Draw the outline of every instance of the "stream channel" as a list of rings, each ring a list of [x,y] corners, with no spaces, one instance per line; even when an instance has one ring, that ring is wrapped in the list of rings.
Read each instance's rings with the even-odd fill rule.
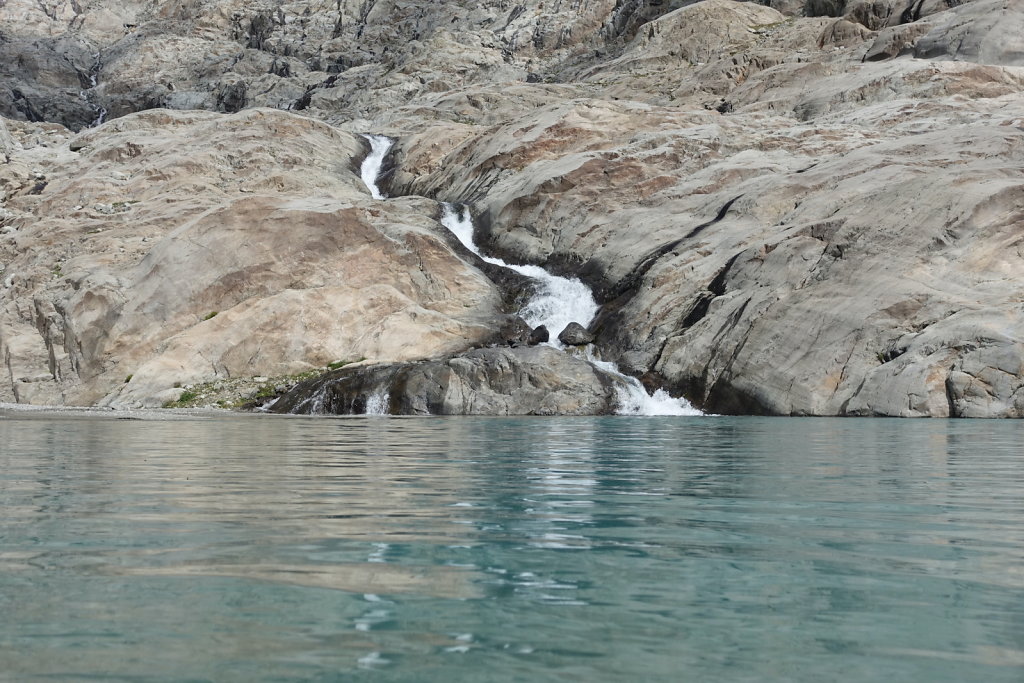
[[[539,266],[512,264],[484,254],[474,240],[475,228],[469,206],[443,202],[442,223],[465,247],[488,263],[509,269],[536,281],[537,285],[532,297],[518,313],[533,328],[544,325],[550,333],[551,339],[547,344],[560,350],[564,347],[557,339],[559,333],[570,323],[575,322],[587,328],[601,310],[589,287],[576,278],[567,278],[549,273]],[[684,399],[672,397],[661,388],[649,394],[637,378],[621,373],[614,363],[600,360],[591,344],[586,347],[587,359],[591,364],[622,379],[622,386],[616,388],[617,413],[623,415],[698,415],[703,414]],[[385,161],[394,141],[386,136],[366,134],[371,150],[361,165],[361,177],[374,199],[387,199],[378,184]],[[367,414],[385,414],[388,403],[386,392],[377,392],[367,398]]]

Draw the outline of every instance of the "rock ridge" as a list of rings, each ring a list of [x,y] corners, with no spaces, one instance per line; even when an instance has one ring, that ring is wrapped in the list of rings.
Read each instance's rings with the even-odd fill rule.
[[[478,218],[477,238],[486,253],[583,279],[604,306],[585,334],[624,371],[720,414],[1024,417],[1024,0],[677,1],[543,0],[413,3],[402,0],[5,0],[0,13],[0,401],[86,405],[157,405],[180,398],[186,386],[235,378],[295,376],[341,362],[387,367],[426,363],[469,393],[414,400],[468,410],[475,391],[489,410],[543,411],[538,386],[562,396],[556,384],[512,384],[519,409],[493,389],[507,379],[473,380],[492,362],[514,377],[542,377],[522,350],[484,350],[528,294],[529,283],[470,254],[440,223],[438,201],[467,202]],[[387,200],[373,200],[357,176],[368,131],[395,137]],[[580,391],[592,398],[609,387],[591,378]],[[568,387],[584,370],[562,365]]]

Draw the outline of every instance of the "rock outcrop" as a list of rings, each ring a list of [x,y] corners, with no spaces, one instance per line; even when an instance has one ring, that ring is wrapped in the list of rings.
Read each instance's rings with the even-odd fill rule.
[[[0,352],[6,370],[0,400],[150,405],[181,394],[174,385],[249,374],[278,377],[339,361],[373,361],[373,368],[346,368],[338,405],[353,406],[385,372],[454,377],[437,396],[424,384],[401,405],[457,412],[607,411],[607,401],[538,403],[539,386],[560,396],[555,374],[571,386],[586,372],[547,347],[506,348],[529,341],[529,331],[509,324],[523,282],[468,252],[439,225],[436,200],[472,203],[484,251],[581,278],[593,287],[603,310],[588,328],[603,357],[716,413],[1024,417],[1024,0],[635,1],[410,3],[399,0],[75,0],[6,0],[0,34],[0,150]],[[397,138],[389,201],[372,201],[356,174],[367,130]],[[534,362],[558,367],[548,383],[515,378],[540,376]],[[488,362],[512,374],[477,381]],[[609,386],[590,378],[586,397]],[[492,342],[504,349],[465,350]]]
[[[210,113],[155,110],[122,118],[72,138],[54,133],[64,150],[39,166],[14,163],[0,171],[9,187],[0,262],[6,265],[0,325],[0,356],[7,366],[0,398],[17,401],[80,404],[152,405],[176,398],[184,384],[238,376],[300,373],[339,360],[403,360],[453,352],[489,338],[501,305],[501,292],[481,273],[454,254],[443,228],[433,220],[435,202],[413,198],[376,203],[353,171],[365,152],[363,140],[308,118],[272,110],[250,110],[228,117]],[[33,145],[34,128],[23,126],[25,147]]]
[[[272,405],[272,412],[312,414],[365,414],[369,411],[400,415],[588,415],[611,414],[616,409],[617,391],[627,391],[623,378],[548,346],[481,348],[440,360],[339,370],[301,384]]]

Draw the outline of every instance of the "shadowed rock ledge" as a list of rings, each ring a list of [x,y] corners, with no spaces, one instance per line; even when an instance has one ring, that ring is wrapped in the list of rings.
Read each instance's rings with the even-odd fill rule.
[[[597,415],[614,413],[616,406],[616,389],[625,390],[626,386],[622,378],[604,371],[585,361],[548,346],[510,348],[481,348],[440,360],[342,369],[300,384],[275,402],[269,410],[280,413],[359,415],[371,412],[400,415]]]

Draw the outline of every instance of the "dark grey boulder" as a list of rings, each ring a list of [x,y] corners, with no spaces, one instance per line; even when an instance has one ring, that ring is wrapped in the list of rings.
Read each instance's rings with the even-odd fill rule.
[[[532,346],[548,342],[550,338],[550,334],[546,326],[541,325],[533,329],[529,337],[528,343]]]
[[[576,322],[572,322],[565,327],[559,335],[558,339],[562,344],[572,346],[583,346],[594,342],[595,336],[580,324]]]

